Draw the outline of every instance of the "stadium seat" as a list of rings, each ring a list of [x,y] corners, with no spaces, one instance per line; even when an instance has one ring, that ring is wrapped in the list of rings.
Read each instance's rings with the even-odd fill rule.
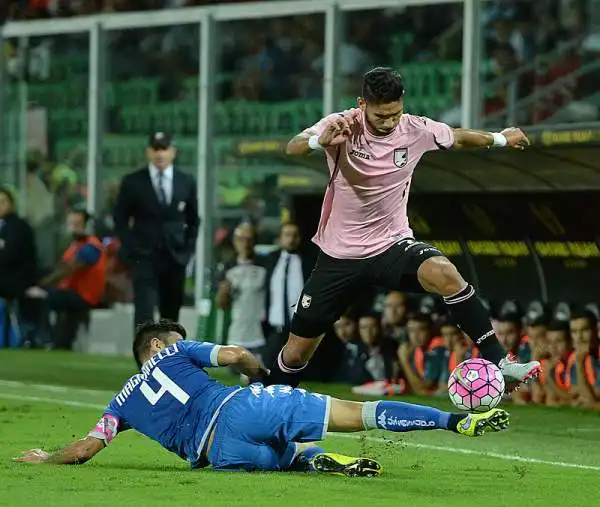
[[[597,303],[589,303],[585,305],[585,309],[590,311],[594,313],[598,319],[599,317],[600,319],[600,309]]]
[[[523,310],[518,302],[514,300],[507,300],[502,303],[500,307],[500,315],[505,315],[511,313],[515,313],[519,315],[523,315]]]
[[[571,313],[571,308],[569,303],[565,302],[559,302],[554,308],[552,314],[553,318],[559,320],[564,321],[568,321],[570,317]]]
[[[525,315],[527,321],[531,322],[537,318],[546,315],[546,309],[544,303],[540,301],[531,301],[527,307]]]

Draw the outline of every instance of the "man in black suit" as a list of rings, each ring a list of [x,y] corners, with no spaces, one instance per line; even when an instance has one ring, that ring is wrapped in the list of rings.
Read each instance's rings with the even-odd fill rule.
[[[177,153],[170,135],[164,132],[155,132],[150,138],[147,154],[149,165],[129,174],[123,178],[114,212],[115,233],[120,240],[122,259],[132,268],[135,311],[135,325],[154,318],[154,311],[157,306],[161,317],[177,321],[183,301],[186,266],[194,254],[199,224],[196,181],[193,177],[174,168],[173,163]]]
[[[292,315],[296,304],[301,294],[304,284],[308,279],[313,266],[314,260],[311,256],[299,250],[301,242],[300,230],[295,223],[286,223],[280,228],[279,241],[280,249],[270,253],[265,264],[267,271],[266,301],[265,305],[266,311],[267,342],[264,353],[265,364],[272,364],[281,348],[286,342]]]

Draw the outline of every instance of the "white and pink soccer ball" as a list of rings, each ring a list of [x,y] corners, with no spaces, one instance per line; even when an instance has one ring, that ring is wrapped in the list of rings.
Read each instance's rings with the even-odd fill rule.
[[[505,388],[505,382],[501,370],[493,363],[484,359],[478,358],[465,360],[457,366],[450,375],[448,382],[448,388],[450,399],[456,407],[462,410],[473,412],[484,412],[490,410],[498,405],[502,399]]]

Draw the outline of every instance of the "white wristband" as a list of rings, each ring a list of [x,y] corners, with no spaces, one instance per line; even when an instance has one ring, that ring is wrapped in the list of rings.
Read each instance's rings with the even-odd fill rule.
[[[319,142],[319,136],[317,135],[313,135],[309,137],[308,142],[308,146],[313,150],[320,150],[320,151],[324,150],[324,148]]]
[[[491,146],[498,147],[505,147],[507,144],[507,140],[505,136],[501,133],[490,133],[493,137],[493,145]]]

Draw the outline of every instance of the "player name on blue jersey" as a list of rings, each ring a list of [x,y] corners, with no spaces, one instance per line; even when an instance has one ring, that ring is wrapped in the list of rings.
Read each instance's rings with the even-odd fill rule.
[[[122,406],[133,391],[142,381],[147,381],[153,368],[163,359],[174,355],[179,352],[179,350],[176,343],[164,349],[149,359],[142,367],[141,373],[133,376],[130,379],[125,385],[118,395],[114,397],[119,406]]]

